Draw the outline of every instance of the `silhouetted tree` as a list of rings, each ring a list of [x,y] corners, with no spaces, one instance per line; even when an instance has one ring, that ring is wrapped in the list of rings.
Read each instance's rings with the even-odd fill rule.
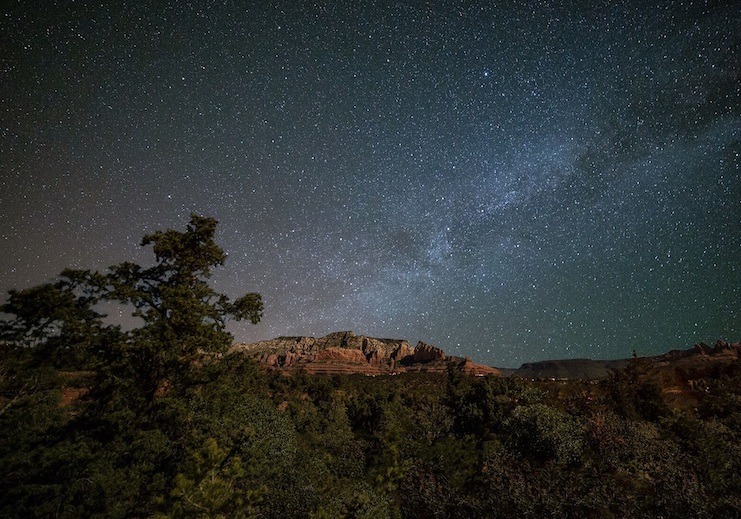
[[[149,374],[148,389],[153,392],[165,381],[176,377],[198,357],[206,355],[218,356],[226,352],[233,338],[225,329],[228,318],[239,320],[248,319],[253,323],[258,323],[262,315],[263,305],[260,294],[250,293],[234,301],[210,287],[208,283],[213,268],[224,263],[227,254],[213,241],[217,224],[215,219],[192,214],[185,233],[173,230],[158,231],[143,238],[142,246],[152,245],[157,260],[154,266],[147,268],[128,262],[112,267],[107,275],[92,280],[105,286],[107,299],[134,306],[134,315],[144,320],[144,325],[131,333],[131,356],[137,367]]]

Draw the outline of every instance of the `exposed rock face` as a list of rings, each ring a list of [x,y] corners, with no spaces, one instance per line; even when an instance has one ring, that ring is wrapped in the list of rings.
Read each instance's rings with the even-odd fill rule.
[[[675,362],[687,359],[693,362],[699,362],[729,360],[733,360],[741,357],[741,342],[730,343],[719,339],[713,347],[703,343],[695,344],[692,348],[685,350],[672,350],[665,354],[652,358],[658,362]]]
[[[483,376],[488,375],[501,376],[501,372],[495,368],[488,366],[472,362],[469,357],[466,357],[464,361],[460,366],[460,369],[465,373],[474,376]]]
[[[358,373],[370,375],[389,374],[407,371],[446,372],[449,365],[475,376],[482,376],[487,374],[500,375],[499,370],[471,362],[468,358],[449,357],[439,348],[421,342],[413,349],[406,340],[376,338],[357,335],[350,331],[332,333],[321,338],[305,337],[284,337],[248,344],[240,343],[232,346],[232,351],[244,353],[256,359],[262,364],[270,368],[289,372],[303,370],[309,373],[333,374],[338,373]]]
[[[391,354],[391,360],[395,362],[398,365],[406,365],[411,364],[414,360],[414,350],[406,341],[402,341],[397,347]]]
[[[323,350],[321,350],[315,355],[314,360],[318,362],[335,362],[355,364],[364,364],[367,362],[365,356],[361,350],[345,348],[330,347]]]
[[[421,363],[446,359],[446,355],[441,349],[426,343],[419,341],[414,351],[414,362]]]
[[[255,358],[261,363],[274,368],[294,370],[304,369],[308,372],[338,372],[378,374],[391,371],[412,361],[414,351],[406,341],[391,339],[381,339],[356,335],[353,331],[334,332],[321,338],[305,337],[282,337],[250,344],[235,344],[231,350],[242,352]]]

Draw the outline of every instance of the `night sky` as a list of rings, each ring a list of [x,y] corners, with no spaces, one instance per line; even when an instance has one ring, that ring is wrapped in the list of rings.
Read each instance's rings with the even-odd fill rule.
[[[0,291],[48,282],[65,267],[102,270],[121,261],[151,262],[151,250],[139,247],[143,234],[166,228],[184,229],[192,211],[219,219],[218,241],[230,256],[213,278],[216,288],[235,297],[252,290],[263,294],[267,310],[261,325],[232,325],[237,341],[251,341],[283,335],[321,335],[342,329],[373,336],[422,340],[489,365],[508,366],[550,358],[622,358],[690,347],[694,342],[741,338],[741,52],[741,4],[734,2],[399,2],[345,1],[225,2],[4,2],[0,14],[0,244]]]

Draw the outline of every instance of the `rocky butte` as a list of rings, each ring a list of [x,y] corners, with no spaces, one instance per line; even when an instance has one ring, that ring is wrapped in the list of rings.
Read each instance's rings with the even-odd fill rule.
[[[248,355],[270,369],[274,369],[289,373],[303,370],[310,374],[347,374],[388,375],[413,371],[446,373],[449,367],[474,376],[492,375],[501,376],[498,369],[472,362],[468,357],[464,358],[446,355],[443,350],[420,341],[414,349],[406,340],[376,338],[358,335],[351,331],[341,331],[318,338],[304,336],[292,337],[281,337],[249,344],[237,343],[232,346],[232,351]]]

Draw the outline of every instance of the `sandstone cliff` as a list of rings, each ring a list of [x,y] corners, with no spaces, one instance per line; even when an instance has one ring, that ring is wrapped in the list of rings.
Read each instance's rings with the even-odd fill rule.
[[[301,336],[297,337],[281,337],[249,344],[239,343],[232,346],[232,351],[241,353],[251,356],[267,367],[287,372],[302,370],[308,373],[332,374],[336,373],[376,375],[401,373],[405,371],[446,372],[449,366],[474,376],[493,375],[501,375],[495,368],[474,363],[469,358],[449,357],[440,348],[421,342],[413,349],[406,340],[376,338],[358,335],[350,331],[334,332],[319,338]]]
[[[741,342],[731,343],[722,340],[718,340],[715,346],[712,347],[704,343],[695,344],[692,348],[685,350],[672,350],[665,354],[652,358],[657,362],[675,362],[689,359],[694,362],[700,362],[730,360],[738,359],[741,355]]]

